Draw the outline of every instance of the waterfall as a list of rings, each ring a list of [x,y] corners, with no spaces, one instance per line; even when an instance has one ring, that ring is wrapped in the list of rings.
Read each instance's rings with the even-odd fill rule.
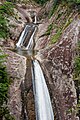
[[[38,28],[34,25],[33,27],[35,28],[33,34],[32,34],[28,44],[26,48],[26,50],[32,50],[34,43],[33,39],[34,41],[34,36],[37,29]]]
[[[45,80],[43,73],[38,61],[37,60],[33,60],[32,63],[32,77],[33,87],[35,102],[36,119],[37,120],[54,120],[54,117],[52,107],[49,93]],[[16,45],[19,49],[18,48],[18,53],[23,55],[23,50],[22,52],[21,46],[24,46],[26,50],[32,51],[30,52],[32,53],[34,43],[33,39],[34,41],[34,36],[37,29],[37,26],[35,25],[37,21],[36,22],[36,17],[35,15],[35,20],[34,22],[35,24],[26,25],[21,35],[17,44]],[[23,116],[26,120],[27,119],[26,115],[27,116],[25,104],[23,104],[23,111],[22,115],[25,115]],[[24,101],[24,95],[25,95],[23,91],[22,93],[23,103]],[[25,44],[27,44],[27,42],[28,41],[24,40],[28,38],[29,40],[27,47]],[[22,85],[24,85],[24,80],[23,83]],[[30,56],[30,53],[29,54]]]
[[[35,19],[34,23],[36,24],[37,22],[37,18],[35,14]]]
[[[17,48],[21,48],[21,46],[24,46],[25,48],[24,43],[24,42],[28,35],[28,37],[30,36],[29,42],[28,43],[27,47],[26,45],[26,50],[29,50],[27,49],[32,50],[33,44],[34,46],[34,40],[33,42],[34,36],[34,35],[37,29],[36,25],[32,24],[34,25],[30,24],[32,25],[26,25],[26,26],[23,31],[21,35],[17,44],[16,43]],[[30,32],[34,29],[33,34],[32,32],[31,37],[30,34]]]
[[[21,35],[17,44],[16,45],[17,47],[21,47],[23,45],[23,41],[24,41],[27,35],[29,30],[30,30],[31,26],[32,25],[26,25],[26,26],[23,31]]]
[[[49,93],[45,80],[42,70],[37,60],[33,60],[32,65],[33,63],[32,70],[32,74],[33,88],[35,99],[35,104],[36,116],[36,120],[54,120],[54,117],[52,107],[50,98]]]

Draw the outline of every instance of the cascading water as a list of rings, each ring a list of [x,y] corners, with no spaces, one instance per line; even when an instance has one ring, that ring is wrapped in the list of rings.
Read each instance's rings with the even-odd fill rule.
[[[33,38],[34,40],[34,35],[37,29],[37,27],[33,26],[34,27],[34,31],[33,34],[32,34],[28,44],[26,48],[26,50],[32,50],[34,43]]]
[[[26,50],[32,50],[34,43],[34,41],[33,41],[35,33],[37,29],[37,26],[33,24],[29,25],[26,25],[26,26],[23,31],[17,44],[16,43],[17,48],[22,48],[20,47],[24,46]],[[26,43],[25,39],[29,39],[28,45],[26,47],[25,44]]]
[[[36,24],[37,22],[37,18],[35,14],[35,19],[34,23]]]
[[[45,80],[43,73],[38,61],[37,60],[33,60],[32,65],[33,63],[32,70],[32,75],[33,87],[35,99],[35,104],[36,116],[36,120],[54,120],[54,117],[52,107],[50,98],[49,93]]]
[[[32,76],[33,88],[35,100],[35,106],[36,116],[36,120],[54,120],[54,117],[52,107],[50,98],[49,93],[45,80],[43,73],[38,61],[37,60],[33,60],[32,63]],[[36,20],[36,15],[35,18],[34,24],[26,25],[26,26],[23,31],[21,35],[17,44],[16,43],[17,48],[20,48],[20,50],[18,50],[18,53],[22,55],[23,53],[23,51],[21,49],[22,45],[25,49],[26,50],[30,51],[33,50],[34,38],[35,33],[37,29],[37,26],[35,25],[37,21]],[[26,115],[27,116],[26,110],[24,103],[23,105],[23,112],[24,110],[23,117],[24,120],[28,119],[28,118],[24,116]],[[26,40],[25,40],[27,37],[28,36],[29,42],[28,43],[26,47]],[[22,91],[23,98],[22,96],[23,100],[24,102],[24,95]],[[24,81],[23,80],[22,87],[24,84],[23,85]],[[31,34],[30,32],[31,30]],[[24,112],[25,113],[26,113],[25,115]]]
[[[29,30],[30,30],[31,26],[32,25],[26,25],[26,26],[23,31],[21,35],[17,44],[16,43],[17,48],[22,46],[23,45],[23,41],[24,41],[27,35]]]

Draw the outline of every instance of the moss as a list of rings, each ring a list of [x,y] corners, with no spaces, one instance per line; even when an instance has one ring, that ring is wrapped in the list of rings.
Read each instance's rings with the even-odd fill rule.
[[[71,18],[67,20],[63,28],[63,30],[67,28],[71,23],[73,20],[72,18]]]
[[[47,31],[46,31],[45,35],[50,35],[51,31],[53,27],[53,23],[51,23],[48,27]]]
[[[51,43],[53,43],[53,44],[57,42],[59,39],[62,33],[62,30],[60,28],[55,35],[51,38]]]
[[[72,108],[70,108],[66,111],[68,113],[66,114],[72,113]]]

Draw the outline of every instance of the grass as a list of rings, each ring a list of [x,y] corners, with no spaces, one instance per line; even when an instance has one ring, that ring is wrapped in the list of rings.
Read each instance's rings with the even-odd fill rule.
[[[45,35],[50,35],[51,31],[53,27],[53,23],[51,23],[48,27],[47,31],[46,31]]]
[[[60,28],[55,35],[51,38],[51,42],[52,44],[56,43],[59,39],[62,33],[62,30]]]

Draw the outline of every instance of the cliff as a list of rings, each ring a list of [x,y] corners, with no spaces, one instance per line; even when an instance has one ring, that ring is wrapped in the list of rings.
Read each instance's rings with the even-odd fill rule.
[[[13,16],[8,16],[8,20],[9,32],[10,32],[9,37],[4,39],[0,37],[0,45],[6,54],[8,55],[6,64],[8,73],[12,82],[9,88],[9,93],[8,106],[10,110],[10,114],[14,116],[15,120],[18,120],[23,119],[23,107],[22,109],[23,102],[26,107],[26,109],[29,120],[35,120],[35,116],[34,99],[32,86],[31,69],[31,56],[29,56],[25,53],[20,53],[20,51],[16,51],[16,53],[14,53],[16,44],[24,27],[26,23],[31,23],[34,21],[33,14],[35,12],[37,16],[37,20],[38,30],[35,37],[35,45],[34,49],[36,52],[34,58],[38,59],[39,60],[43,70],[46,80],[47,85],[49,90],[53,109],[55,118],[55,120],[79,120],[80,114],[79,116],[80,111],[79,104],[80,99],[79,96],[80,79],[78,75],[77,85],[78,86],[76,86],[75,67],[75,58],[80,55],[80,47],[77,51],[77,46],[80,39],[80,18],[79,5],[78,7],[74,5],[63,2],[57,3],[54,9],[54,2],[55,1],[51,0],[42,6],[30,1],[27,3],[22,3],[18,4],[18,1],[14,8],[15,15]],[[21,85],[24,80],[25,82],[24,89]],[[25,100],[23,100],[23,95],[25,98]]]
[[[55,9],[53,14],[49,20],[50,9],[52,5],[52,1],[49,2],[51,3],[46,4],[45,8],[41,9],[38,15],[41,20],[42,20],[40,25],[39,24],[39,28],[36,39],[36,44],[35,49],[39,50],[38,51],[36,58],[40,61],[43,66],[44,73],[46,77],[48,86],[50,91],[52,100],[53,108],[55,112],[55,119],[58,120],[77,120],[77,114],[79,115],[79,113],[77,113],[77,98],[76,88],[73,76],[74,72],[74,66],[76,54],[76,49],[78,42],[80,39],[80,16],[78,11],[72,7],[69,6],[66,2],[59,4],[56,9]],[[76,87],[79,87],[79,83],[78,86]]]

